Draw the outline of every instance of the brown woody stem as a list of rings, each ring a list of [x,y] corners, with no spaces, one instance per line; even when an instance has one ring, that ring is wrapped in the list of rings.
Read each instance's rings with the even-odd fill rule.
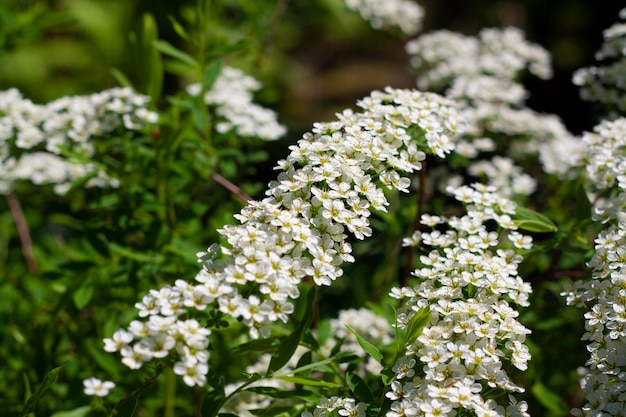
[[[243,190],[220,175],[216,173],[211,173],[211,177],[214,181],[222,186],[235,195],[238,199],[247,204],[249,202],[253,200],[251,197],[246,194]]]
[[[23,255],[25,259],[28,270],[31,273],[36,273],[38,270],[38,265],[32,251],[32,241],[28,225],[21,206],[17,197],[13,194],[8,194],[6,197],[11,213],[17,229],[18,235],[21,245]]]

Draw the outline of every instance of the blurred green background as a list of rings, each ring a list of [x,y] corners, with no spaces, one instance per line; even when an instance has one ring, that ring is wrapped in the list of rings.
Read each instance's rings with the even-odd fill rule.
[[[222,1],[227,6],[232,4],[232,31],[215,35],[236,38],[256,29],[258,44],[247,46],[263,54],[263,60],[246,63],[247,50],[230,58],[267,83],[266,99],[280,111],[282,121],[298,132],[307,130],[312,122],[331,118],[335,111],[349,105],[376,87],[413,87],[413,78],[408,69],[408,60],[398,36],[373,30],[355,14],[346,11],[341,0],[295,1]],[[64,95],[91,93],[116,85],[111,69],[116,67],[136,83],[142,75],[142,62],[134,55],[129,33],[138,30],[144,12],[155,16],[160,38],[184,48],[184,41],[175,33],[170,20],[171,16],[183,23],[192,11],[195,1],[105,0],[6,0],[0,3],[0,89],[15,87],[36,102],[45,102]],[[593,64],[593,55],[601,43],[603,30],[618,19],[619,2],[592,2],[587,0],[523,1],[501,1],[425,0],[420,2],[426,12],[423,32],[444,28],[472,35],[485,27],[518,26],[525,30],[529,39],[542,45],[553,54],[555,77],[549,81],[528,81],[531,91],[530,106],[538,110],[560,114],[573,132],[591,128],[590,106],[583,104],[570,105],[578,96],[570,81],[574,69]],[[254,8],[268,11],[252,30],[242,23],[241,9],[255,14]],[[180,80],[171,76],[166,79],[165,91],[176,91]]]

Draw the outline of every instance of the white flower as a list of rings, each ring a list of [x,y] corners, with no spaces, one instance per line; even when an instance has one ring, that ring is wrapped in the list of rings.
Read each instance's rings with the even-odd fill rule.
[[[219,133],[225,133],[234,129],[240,136],[258,137],[265,140],[276,140],[285,134],[286,129],[276,121],[276,114],[272,111],[253,103],[253,92],[260,88],[260,83],[252,77],[246,75],[240,70],[228,66],[223,68],[210,90],[206,92],[204,99],[205,103],[216,106],[216,112],[223,120],[218,123],[216,127]],[[201,88],[199,84],[193,84],[187,87],[189,94],[194,95],[199,94]]]
[[[174,373],[183,377],[183,381],[189,386],[203,386],[206,382],[206,375],[208,372],[208,366],[205,362],[197,361],[183,361],[175,363],[173,369]]]
[[[94,377],[83,380],[84,390],[85,395],[93,396],[104,397],[108,395],[111,389],[115,387],[114,383],[110,381],[103,381]]]
[[[381,29],[395,26],[399,27],[402,32],[408,35],[416,34],[421,27],[424,12],[422,8],[414,2],[405,0],[388,0],[384,1],[370,0],[345,0],[347,7],[360,13],[363,19],[367,20],[376,29]]]
[[[93,139],[104,136],[125,124],[127,130],[137,130],[157,120],[157,114],[146,109],[149,98],[136,94],[131,89],[115,88],[87,96],[64,97],[44,105],[37,105],[26,99],[15,89],[0,92],[0,173],[2,177],[0,184],[0,193],[9,193],[17,180],[26,180],[38,185],[51,184],[57,194],[65,194],[75,181],[83,177],[92,176],[84,183],[85,187],[119,187],[119,181],[106,173],[101,167],[63,155],[61,149],[66,148],[77,154],[88,157],[93,157],[96,151]],[[9,149],[18,149],[17,153],[10,154]]]

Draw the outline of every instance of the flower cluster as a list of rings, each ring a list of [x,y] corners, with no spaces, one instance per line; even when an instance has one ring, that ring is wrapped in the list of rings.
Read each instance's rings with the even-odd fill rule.
[[[592,279],[574,283],[564,291],[568,304],[580,307],[590,307],[585,314],[585,332],[582,339],[588,341],[587,349],[591,355],[586,364],[589,368],[580,383],[588,401],[583,407],[572,411],[574,415],[588,416],[611,415],[626,415],[626,220],[624,216],[626,204],[626,119],[622,118],[611,122],[604,121],[595,128],[595,133],[586,133],[583,138],[588,148],[586,163],[588,184],[595,196],[594,219],[608,225],[595,240],[595,252],[588,265],[592,271]]]
[[[573,77],[573,83],[581,87],[580,92],[581,98],[588,101],[599,102],[622,113],[626,110],[626,86],[623,82],[626,78],[626,61],[625,57],[626,39],[626,23],[616,23],[604,31],[604,43],[600,51],[596,55],[596,59],[609,61],[609,65],[584,68],[577,70]],[[626,9],[621,9],[619,18],[626,19]]]
[[[240,136],[249,137],[256,137],[266,140],[275,140],[284,135],[286,131],[285,127],[279,124],[275,112],[253,103],[253,92],[261,87],[260,82],[254,78],[245,74],[241,70],[227,66],[223,68],[210,90],[205,93],[204,98],[205,103],[216,107],[216,114],[221,119],[216,125],[217,132],[224,133],[233,130]],[[200,84],[191,84],[187,89],[190,94],[195,95],[199,94],[201,89]]]
[[[413,35],[421,29],[424,13],[422,7],[410,0],[388,0],[384,1],[370,0],[345,0],[347,7],[352,10],[359,12],[363,19],[369,22],[374,29],[385,29],[393,27],[398,27],[405,35]]]
[[[329,398],[323,398],[312,413],[308,411],[302,413],[301,417],[327,417],[331,416],[344,417],[366,417],[367,404],[363,402],[358,402],[352,398],[346,398],[334,396]]]
[[[602,223],[613,222],[617,223],[626,220],[626,156],[623,149],[626,144],[626,119],[622,118],[611,122],[605,121],[596,126],[593,133],[587,131],[583,136],[583,141],[586,147],[586,152],[584,160],[584,164],[589,182],[589,189],[597,203],[594,208],[593,219]]]
[[[529,175],[523,172],[519,166],[515,165],[512,159],[506,157],[496,156],[489,160],[481,160],[477,161],[469,167],[468,172],[472,175],[478,177],[484,176],[487,180],[486,183],[491,186],[496,187],[503,196],[510,198],[514,195],[529,195],[533,193],[536,187],[536,180]]]
[[[452,415],[455,409],[472,410],[478,416],[495,416],[504,414],[506,410],[493,399],[483,398],[487,391],[523,392],[523,388],[516,386],[507,375],[502,362],[506,358],[518,369],[525,370],[530,356],[524,341],[530,331],[517,321],[518,313],[509,303],[527,307],[531,287],[518,276],[517,268],[523,258],[520,253],[531,248],[533,239],[517,231],[514,220],[515,204],[495,192],[495,188],[476,184],[448,190],[467,207],[467,213],[460,217],[422,215],[421,222],[424,226],[432,228],[431,232],[418,232],[405,243],[431,248],[428,254],[420,257],[421,267],[413,272],[419,281],[416,286],[392,289],[391,295],[407,303],[398,315],[399,326],[405,328],[418,310],[429,308],[432,315],[429,323],[415,341],[408,345],[405,353],[394,365],[395,379],[387,396],[393,402],[386,417]],[[517,403],[511,395],[506,416],[527,416],[525,402]],[[486,222],[495,222],[501,231],[490,231]]]
[[[0,193],[5,194],[10,193],[17,180],[29,180],[36,184],[54,184],[55,193],[62,194],[69,189],[73,181],[88,175],[93,175],[84,186],[91,187],[117,186],[119,182],[93,163],[87,163],[79,158],[92,157],[96,151],[94,140],[105,136],[118,129],[137,130],[149,123],[156,123],[157,115],[146,108],[150,98],[138,94],[127,88],[113,88],[99,93],[86,96],[63,97],[45,105],[38,105],[25,98],[14,88],[0,93]]]
[[[447,95],[457,98],[472,99],[479,99],[490,102],[514,104],[520,103],[527,95],[522,87],[515,83],[515,79],[524,69],[541,78],[551,77],[550,55],[543,48],[525,41],[523,32],[516,28],[510,27],[503,29],[483,29],[476,38],[445,30],[438,31],[424,35],[407,43],[406,50],[412,57],[411,62],[418,72],[418,85],[420,89],[434,90],[447,89]]]
[[[500,139],[497,148],[515,161],[528,155],[539,155],[545,172],[565,176],[579,163],[582,150],[581,142],[567,131],[560,119],[556,116],[540,114],[522,105],[528,94],[519,81],[519,77],[525,70],[541,78],[549,78],[551,74],[550,58],[548,52],[538,46],[525,41],[521,30],[509,27],[504,29],[484,29],[476,38],[445,30],[429,33],[407,43],[406,50],[412,57],[412,62],[418,73],[417,83],[420,88],[445,92],[461,105],[461,111],[469,127],[467,135],[459,149],[464,156],[475,158],[482,150],[476,140],[487,138]],[[525,191],[532,189],[526,176],[518,180],[529,185]]]
[[[178,353],[179,360],[174,365],[174,372],[178,375],[182,376],[185,383],[190,386],[205,384],[208,370],[208,360],[210,356],[208,349],[210,330],[202,327],[196,319],[181,319],[176,315],[181,313],[185,297],[189,299],[203,296],[194,292],[193,286],[179,279],[174,287],[167,286],[158,291],[152,289],[136,306],[141,317],[149,316],[148,321],[144,322],[137,320],[132,321],[127,330],[119,329],[109,338],[104,339],[104,350],[108,352],[120,352],[124,364],[131,369],[140,369],[146,361],[167,357],[172,349]],[[158,311],[160,315],[153,314]]]
[[[224,314],[241,320],[248,328],[252,337],[269,336],[271,323],[278,321],[286,322],[294,307],[289,300],[299,297],[299,283],[306,279],[318,285],[329,285],[342,274],[341,263],[353,261],[347,231],[360,240],[372,234],[369,222],[370,209],[385,210],[388,203],[380,184],[390,189],[408,191],[411,181],[399,173],[419,171],[426,151],[443,157],[454,148],[454,136],[459,126],[456,113],[450,101],[436,94],[387,88],[384,92],[378,91],[358,102],[362,112],[343,111],[334,122],[314,124],[313,133],[306,133],[297,144],[290,147],[292,153],[278,164],[283,171],[266,192],[267,197],[261,201],[252,202],[235,216],[241,224],[225,226],[220,232],[229,244],[220,247],[225,259],[217,259],[218,244],[198,254],[204,268],[196,275],[197,285],[176,282],[176,286],[153,291],[137,306],[147,323],[134,322],[130,330],[134,337],[134,346],[126,345],[124,351],[141,353],[136,364],[157,356],[145,355],[144,345],[162,355],[188,342],[185,337],[180,343],[172,334],[178,332],[179,320],[192,310],[218,309]],[[207,370],[203,367],[195,370],[198,375]],[[186,381],[201,385],[202,379]],[[182,362],[192,366],[184,357]]]

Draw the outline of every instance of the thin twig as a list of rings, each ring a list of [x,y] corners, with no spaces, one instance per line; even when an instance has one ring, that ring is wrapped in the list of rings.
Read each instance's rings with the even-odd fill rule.
[[[236,196],[240,200],[246,204],[253,200],[251,197],[246,194],[243,190],[232,183],[222,176],[216,173],[213,173],[209,176],[217,183],[221,185]]]
[[[119,410],[122,405],[131,400],[137,398],[145,391],[154,384],[157,379],[163,372],[167,368],[163,367],[155,369],[155,374],[146,381],[144,385],[140,386],[139,388],[129,395],[119,400],[113,408],[114,412]]]
[[[20,203],[14,194],[8,194],[6,197],[11,213],[17,229],[20,242],[21,242],[22,252],[26,262],[29,273],[36,273],[39,269],[32,250],[32,241],[28,225],[26,220]]]

